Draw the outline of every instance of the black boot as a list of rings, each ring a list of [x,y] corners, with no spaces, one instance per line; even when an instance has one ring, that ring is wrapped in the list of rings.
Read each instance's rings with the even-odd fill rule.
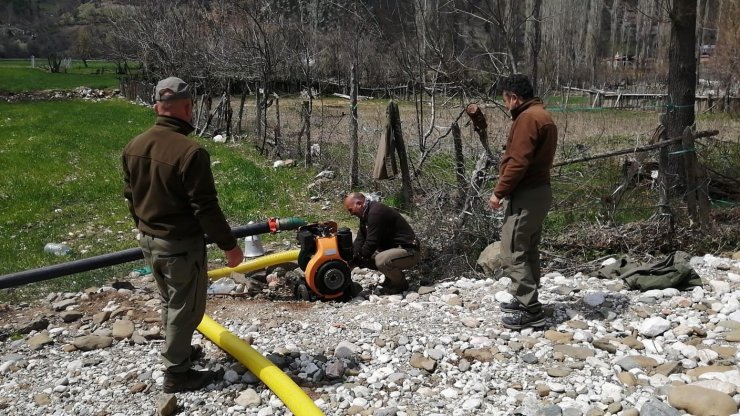
[[[205,352],[203,346],[199,344],[192,344],[191,347],[190,361],[195,362],[205,357]]]
[[[221,377],[220,372],[216,372],[207,370],[203,371],[197,371],[193,369],[188,369],[187,371],[179,373],[175,373],[167,371],[165,373],[163,385],[163,389],[164,393],[172,393],[199,390],[216,381]]]
[[[545,315],[541,310],[537,312],[530,312],[525,309],[513,313],[509,315],[505,315],[502,319],[503,326],[510,329],[520,330],[528,327],[535,328],[543,327],[546,325],[545,320]]]

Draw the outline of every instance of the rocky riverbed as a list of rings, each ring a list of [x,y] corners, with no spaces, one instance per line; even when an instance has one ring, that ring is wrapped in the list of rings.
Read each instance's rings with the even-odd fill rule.
[[[347,303],[288,301],[274,295],[276,280],[256,295],[211,295],[207,313],[282,368],[327,415],[671,415],[736,415],[740,398],[740,373],[738,365],[740,334],[740,260],[710,256],[692,258],[691,264],[705,283],[686,292],[670,289],[642,292],[629,290],[621,281],[599,279],[582,274],[564,276],[556,272],[543,276],[541,298],[546,305],[547,327],[541,330],[510,331],[501,326],[498,302],[508,299],[507,280],[460,278],[429,286],[415,286],[403,296],[361,296]],[[193,339],[208,352],[198,367],[225,370],[224,379],[202,391],[172,395],[162,394],[163,369],[158,352],[162,342],[158,317],[159,301],[151,276],[132,275],[127,279],[79,293],[53,293],[38,302],[0,305],[0,413],[12,415],[145,415],[178,413],[196,415],[290,415],[281,401],[248,370],[198,333]],[[354,278],[367,285],[380,277],[367,270],[357,270]]]

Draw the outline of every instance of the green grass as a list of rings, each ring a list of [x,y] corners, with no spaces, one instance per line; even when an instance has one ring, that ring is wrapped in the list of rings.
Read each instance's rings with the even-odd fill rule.
[[[10,92],[14,93],[55,89],[72,89],[82,86],[100,89],[117,88],[119,84],[115,71],[115,65],[109,62],[97,61],[89,61],[86,69],[81,61],[73,61],[68,71],[59,73],[52,73],[40,67],[47,64],[46,60],[36,59],[36,68],[30,68],[30,60],[0,60],[0,92]]]
[[[127,141],[153,124],[154,116],[151,109],[116,100],[102,102],[62,101],[0,103],[0,178],[0,225],[0,275],[137,247],[134,226],[123,199],[120,154]],[[300,216],[310,221],[325,220],[329,218],[310,218],[310,212],[320,211],[306,202],[305,189],[313,174],[302,169],[274,170],[263,163],[248,143],[224,145],[198,138],[210,154],[222,208],[232,226],[243,225],[251,220],[260,221],[270,217]],[[114,268],[55,279],[44,289],[75,290],[103,282],[144,265],[137,262]],[[69,258],[61,258],[42,252],[46,242],[66,242],[75,253]],[[31,284],[22,291],[37,291]],[[211,257],[223,257],[217,249]],[[282,235],[288,240],[294,236]]]

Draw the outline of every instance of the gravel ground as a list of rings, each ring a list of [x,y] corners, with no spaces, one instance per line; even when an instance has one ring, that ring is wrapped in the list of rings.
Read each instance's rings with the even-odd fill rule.
[[[643,292],[629,290],[621,281],[599,279],[581,274],[564,276],[556,272],[542,277],[541,301],[546,304],[547,328],[514,331],[503,328],[498,303],[508,299],[506,277],[499,280],[460,278],[429,287],[416,287],[402,296],[360,296],[349,302],[304,302],[268,299],[281,289],[276,281],[256,296],[210,296],[207,313],[282,368],[327,415],[623,415],[736,414],[740,388],[737,343],[740,339],[740,261],[708,255],[692,258],[692,265],[706,284],[684,292],[672,289]],[[270,390],[240,364],[198,333],[194,337],[208,352],[197,367],[226,370],[224,379],[201,391],[171,395],[162,394],[163,367],[160,363],[159,301],[150,275],[130,278],[80,293],[52,293],[37,302],[0,306],[0,412],[11,415],[147,415],[158,414],[227,415],[281,415],[292,414]],[[380,278],[369,270],[355,270],[355,279],[368,287]]]

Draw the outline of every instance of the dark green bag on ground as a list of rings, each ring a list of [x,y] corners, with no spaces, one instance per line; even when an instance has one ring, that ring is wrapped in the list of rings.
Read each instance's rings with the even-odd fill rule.
[[[643,291],[654,289],[676,288],[682,290],[702,285],[701,279],[689,264],[690,256],[684,252],[678,251],[669,255],[663,260],[656,263],[645,265],[630,261],[625,257],[620,259],[615,263],[602,267],[593,274],[599,278],[622,278],[631,289]]]

